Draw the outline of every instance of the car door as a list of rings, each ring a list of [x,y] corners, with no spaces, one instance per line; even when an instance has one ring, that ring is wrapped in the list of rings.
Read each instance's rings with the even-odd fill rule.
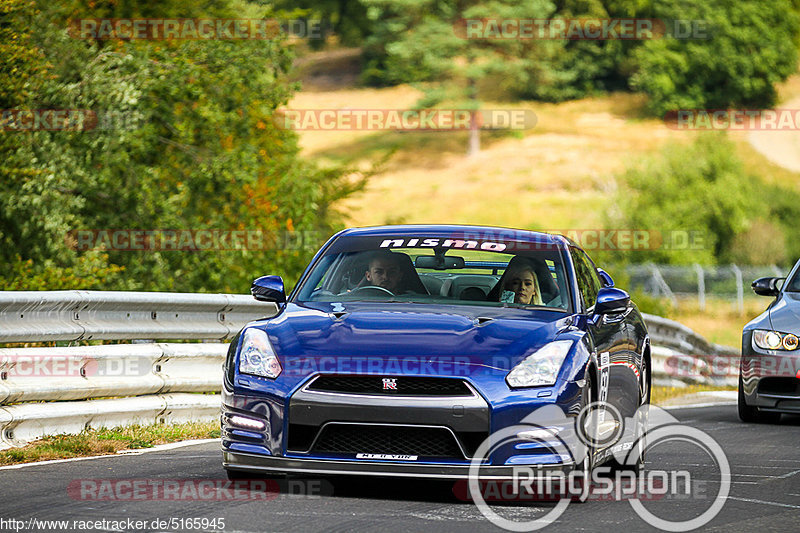
[[[570,251],[575,269],[578,287],[583,305],[584,312],[587,316],[588,330],[594,345],[598,367],[598,400],[607,402],[613,407],[618,409],[623,416],[630,416],[635,411],[638,400],[637,380],[629,367],[630,359],[629,332],[626,326],[626,313],[595,315],[593,311],[598,292],[602,285],[595,266],[584,252],[571,246]],[[632,384],[630,375],[635,377]]]

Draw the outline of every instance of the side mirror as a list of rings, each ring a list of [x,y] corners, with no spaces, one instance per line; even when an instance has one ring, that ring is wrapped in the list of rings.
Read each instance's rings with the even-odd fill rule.
[[[603,284],[603,287],[614,287],[614,282],[610,275],[604,270],[600,268],[596,268],[597,272],[600,279]]]
[[[777,277],[765,277],[754,280],[751,286],[753,290],[757,295],[766,296],[776,296],[779,294],[781,286],[785,278]]]
[[[630,296],[626,291],[612,287],[603,287],[598,292],[597,298],[594,309],[596,315],[619,313],[625,312],[630,302]]]
[[[251,293],[256,300],[266,302],[274,302],[280,304],[286,301],[285,291],[283,281],[280,276],[270,275],[260,277],[253,281],[251,288]]]

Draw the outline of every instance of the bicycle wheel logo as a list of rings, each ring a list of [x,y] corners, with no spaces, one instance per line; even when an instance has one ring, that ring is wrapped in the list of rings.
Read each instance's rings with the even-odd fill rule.
[[[482,515],[494,524],[508,531],[522,532],[539,530],[554,522],[565,512],[572,501],[619,499],[622,495],[641,519],[658,529],[674,532],[690,531],[708,523],[720,512],[731,489],[730,466],[722,447],[704,431],[682,424],[663,409],[649,405],[641,406],[633,417],[623,418],[618,410],[608,404],[599,402],[586,406],[577,416],[567,417],[561,409],[552,405],[537,409],[516,426],[508,427],[492,434],[478,448],[471,462],[468,481],[469,493]],[[689,472],[654,470],[640,471],[631,490],[628,477],[616,472],[616,479],[600,478],[612,470],[606,467],[592,468],[594,464],[611,458],[624,469],[632,469],[641,465],[647,452],[667,443],[680,443],[694,447],[713,459],[719,471],[720,485],[711,505],[697,516],[682,516],[680,520],[669,520],[656,515],[644,505],[645,501],[669,496],[671,491],[678,491],[678,480],[686,481],[681,489],[688,490]],[[511,497],[506,489],[502,501],[514,500],[527,490],[540,499],[556,502],[544,515],[528,520],[515,520],[504,516],[491,506],[483,491],[493,483],[511,483]],[[535,450],[542,456],[559,462],[547,464],[513,465],[510,482],[505,473],[502,481],[495,476],[482,475],[481,470],[492,463],[491,458],[502,458],[519,449]]]

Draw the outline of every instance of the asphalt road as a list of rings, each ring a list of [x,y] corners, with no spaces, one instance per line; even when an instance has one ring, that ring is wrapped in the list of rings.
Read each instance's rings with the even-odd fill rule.
[[[407,480],[291,478],[268,483],[282,490],[267,500],[225,501],[194,498],[191,492],[182,492],[188,498],[180,501],[120,501],[99,499],[110,486],[124,495],[132,494],[132,485],[119,485],[120,481],[142,480],[152,487],[167,487],[166,483],[177,479],[181,492],[204,480],[225,480],[217,442],[129,456],[116,456],[0,470],[0,530],[80,530],[167,531],[287,531],[310,532],[499,531],[473,504],[455,497],[452,483]],[[748,425],[739,422],[734,405],[672,410],[681,423],[705,431],[722,446],[732,469],[730,493],[721,511],[702,531],[731,533],[741,531],[777,532],[800,531],[800,416],[784,417],[780,425]],[[668,520],[689,520],[710,508],[721,482],[717,465],[704,451],[681,442],[654,449],[648,457],[648,469],[687,470],[693,481],[692,495],[648,501],[644,506],[658,517]],[[575,503],[543,531],[610,531],[617,532],[658,531],[635,513],[627,500]],[[512,520],[527,520],[543,516],[553,508],[551,504],[492,505],[498,513]],[[189,518],[224,519],[224,527],[202,527],[203,521],[185,522]],[[66,528],[30,520],[69,520]],[[165,524],[172,519],[185,519],[183,523]],[[287,494],[311,490],[312,495]],[[88,525],[72,521],[92,521]]]

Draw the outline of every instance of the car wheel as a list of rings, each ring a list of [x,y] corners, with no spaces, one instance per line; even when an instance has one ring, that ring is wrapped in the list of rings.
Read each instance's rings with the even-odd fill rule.
[[[757,407],[748,405],[746,402],[743,386],[743,380],[740,373],[738,388],[738,413],[739,417],[743,422],[754,423],[776,423],[780,420],[781,413],[764,412],[760,411]]]
[[[593,469],[595,467],[593,458],[595,450],[591,444],[591,439],[586,437],[586,454],[582,461],[574,467],[574,472],[581,472],[584,483],[590,483]],[[592,404],[596,401],[593,389],[594,378],[588,370],[586,373],[586,382],[584,387],[581,392],[581,411]],[[578,420],[579,425],[582,419],[585,427],[585,423],[586,417],[593,417],[594,413],[589,413]],[[585,500],[578,498],[572,498],[576,502],[584,502]],[[590,427],[595,428],[597,423],[591,423]]]
[[[640,390],[640,405],[646,405],[650,404],[651,397],[650,376],[649,361],[643,356],[640,374],[642,383]]]
[[[615,458],[611,458],[610,465],[614,471],[625,472],[629,472],[638,477],[644,471],[645,465],[646,438],[648,410],[638,409],[633,417],[626,419],[625,423],[633,422],[637,426],[631,429],[630,433],[636,447],[636,461],[632,464],[627,464],[627,462],[621,462]],[[643,357],[640,375],[641,380],[639,406],[649,405],[651,394],[649,378],[650,371],[647,360]],[[635,453],[632,448],[628,455]],[[628,435],[628,430],[622,433]]]
[[[635,422],[638,426],[634,431],[634,435],[635,441],[634,445],[637,449],[631,449],[629,455],[636,452],[636,461],[632,464],[623,464],[614,459],[616,470],[630,472],[638,477],[644,472],[645,466],[645,456],[647,445],[646,437],[647,429],[647,413],[637,412]]]

